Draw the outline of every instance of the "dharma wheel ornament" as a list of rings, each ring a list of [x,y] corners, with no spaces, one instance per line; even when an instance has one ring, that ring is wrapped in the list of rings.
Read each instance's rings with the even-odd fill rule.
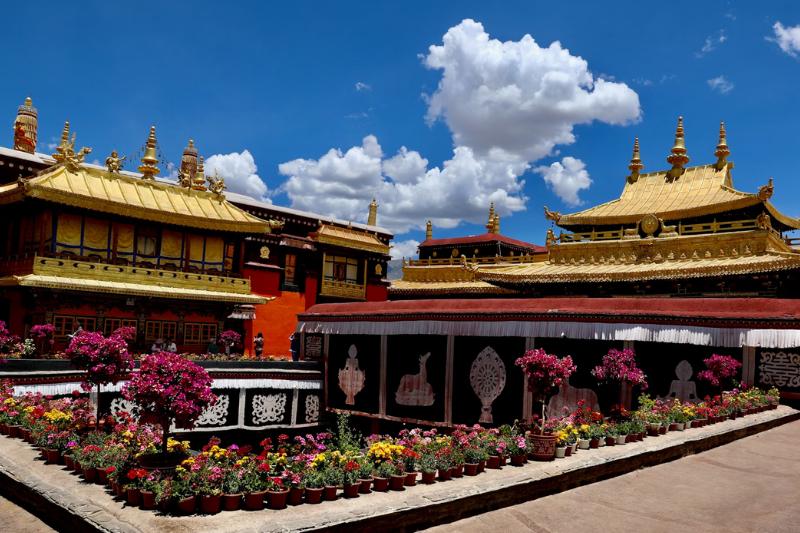
[[[499,355],[490,347],[486,347],[476,358],[471,365],[470,374],[470,383],[473,390],[482,403],[481,414],[478,423],[493,423],[492,406],[493,402],[497,399],[504,389],[506,384],[506,367]]]
[[[365,372],[359,369],[357,357],[357,350],[355,345],[351,345],[348,351],[348,358],[345,362],[345,366],[338,373],[338,381],[339,387],[344,393],[346,397],[345,402],[348,405],[355,405],[355,396],[364,388],[365,382]]]

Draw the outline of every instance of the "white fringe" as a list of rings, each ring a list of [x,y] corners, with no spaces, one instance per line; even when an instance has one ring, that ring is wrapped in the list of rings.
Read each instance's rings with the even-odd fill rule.
[[[737,347],[748,346],[770,348],[792,348],[800,346],[800,329],[775,329],[719,328],[649,324],[529,321],[453,321],[420,320],[416,321],[364,321],[342,322],[307,321],[299,323],[298,330],[306,333],[368,335],[400,335],[405,334],[504,337],[533,337],[631,341],[689,344],[706,346]]]
[[[319,390],[323,387],[320,381],[313,381],[269,379],[215,379],[212,384],[212,389],[286,389]],[[66,383],[22,385],[14,385],[14,395],[22,395],[28,393],[40,393],[44,395],[63,395],[70,394],[75,390],[83,392],[79,382],[64,382]],[[119,392],[125,382],[119,382],[115,384],[104,385],[100,392]]]

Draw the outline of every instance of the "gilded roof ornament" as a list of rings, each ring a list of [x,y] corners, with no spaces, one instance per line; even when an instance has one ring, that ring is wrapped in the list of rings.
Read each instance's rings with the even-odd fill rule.
[[[667,162],[672,165],[672,169],[668,173],[668,177],[675,180],[683,174],[685,165],[689,162],[690,159],[687,153],[684,136],[683,117],[679,115],[675,136],[675,142],[670,154],[667,158]]]
[[[432,222],[431,220],[427,220],[426,225],[426,240],[430,240],[433,238],[432,231]]]
[[[492,220],[490,233],[496,234],[500,234],[500,218],[499,214],[495,213]]]
[[[377,226],[377,213],[378,205],[374,196],[369,206],[369,208],[367,224],[371,226]]]
[[[644,166],[640,157],[640,151],[639,140],[637,136],[634,142],[633,153],[632,158],[627,168],[632,172],[628,177],[628,182],[633,183],[637,181],[641,170],[645,167]]]
[[[225,184],[224,178],[219,176],[215,170],[214,176],[209,176],[207,179],[209,185],[208,188],[211,192],[218,196],[222,196],[224,190],[227,188]]]
[[[183,187],[190,188],[192,185],[192,181],[197,173],[198,161],[198,152],[194,145],[193,139],[189,139],[187,147],[183,151],[178,177],[179,184]]]
[[[726,141],[726,131],[724,122],[720,122],[719,139],[714,155],[718,158],[714,166],[718,170],[722,170],[727,164],[726,158],[730,155],[730,151]]]
[[[545,218],[554,221],[557,225],[561,217],[561,214],[557,211],[550,211],[547,206],[543,206],[544,208],[544,212]]]
[[[92,149],[87,147],[83,147],[76,153],[74,149],[76,138],[75,133],[70,140],[70,126],[68,121],[66,121],[62,133],[60,142],[56,149],[56,153],[52,154],[53,159],[60,165],[64,166],[69,170],[77,170],[84,161],[86,155],[91,153]]]
[[[105,162],[108,172],[113,173],[118,173],[123,167],[122,162],[127,158],[124,156],[120,158],[116,150],[112,150],[111,154],[106,158]]]
[[[195,190],[203,191],[207,190],[205,185],[206,181],[204,170],[204,160],[203,156],[199,156],[198,166],[192,182],[191,188]]]
[[[489,212],[488,217],[487,223],[485,226],[488,233],[494,233],[493,228],[494,230],[494,222],[495,212],[494,203],[490,202]]]
[[[769,178],[768,184],[760,187],[757,195],[760,201],[766,201],[771,198],[774,192],[773,178]]]
[[[137,168],[142,175],[142,179],[149,180],[154,180],[160,171],[157,165],[159,162],[156,151],[156,143],[155,126],[151,126],[148,138],[145,147],[145,151],[141,161],[142,164]]]
[[[23,105],[19,106],[14,125],[13,149],[32,154],[35,152],[37,141],[38,119],[38,113],[37,108],[33,107],[31,98],[27,97]]]

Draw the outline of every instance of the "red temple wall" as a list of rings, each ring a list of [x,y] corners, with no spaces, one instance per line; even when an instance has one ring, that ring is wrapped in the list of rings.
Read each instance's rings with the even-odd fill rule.
[[[388,298],[388,288],[386,284],[380,283],[382,284],[368,284],[366,287],[366,301],[386,301]]]
[[[289,337],[296,328],[298,314],[302,312],[307,308],[304,294],[295,292],[283,291],[281,295],[266,304],[255,306],[256,319],[249,321],[245,321],[245,351],[247,355],[254,355],[253,344],[253,338],[259,332],[263,333],[264,339],[264,345],[263,356],[273,355],[283,357],[290,357],[290,344]]]

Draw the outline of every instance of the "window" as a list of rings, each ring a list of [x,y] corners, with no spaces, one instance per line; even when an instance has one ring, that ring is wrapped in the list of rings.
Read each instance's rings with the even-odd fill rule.
[[[169,339],[175,339],[176,337],[177,324],[173,321],[147,321],[145,329],[145,341],[154,341],[158,339],[166,340]]]
[[[116,330],[122,327],[130,327],[137,328],[137,319],[131,319],[106,318],[104,322],[104,334],[107,336],[114,332]]]
[[[330,280],[355,284],[359,283],[359,268],[357,259],[339,256],[326,256],[324,267],[324,278]]]
[[[75,332],[79,327],[86,331],[95,331],[96,327],[96,318],[92,317],[71,316],[63,315],[56,315],[53,320],[53,324],[55,329],[54,337],[63,338]]]
[[[155,258],[158,254],[158,229],[150,227],[136,227],[136,252],[137,256]]]
[[[184,327],[184,344],[206,344],[212,339],[216,338],[217,332],[217,325],[213,323],[187,323]]]
[[[292,253],[287,253],[285,256],[284,283],[288,285],[295,285],[296,259],[296,255]]]
[[[64,337],[72,332],[71,330],[72,322],[72,317],[62,316],[55,316],[53,320],[53,324],[55,329],[54,333],[54,337]]]
[[[236,247],[234,243],[226,243],[225,247],[224,262],[224,270],[230,272],[234,270],[234,259],[235,255]]]

